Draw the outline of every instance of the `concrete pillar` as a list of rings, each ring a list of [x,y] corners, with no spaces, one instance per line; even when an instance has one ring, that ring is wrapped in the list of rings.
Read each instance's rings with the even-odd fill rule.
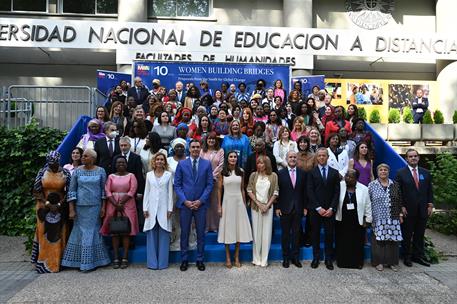
[[[123,22],[147,22],[148,4],[148,0],[118,0],[118,21]],[[124,72],[131,73],[131,65],[117,65],[117,70],[120,72]]]
[[[436,68],[437,80],[440,93],[440,110],[443,112],[446,123],[452,123],[452,117],[454,110],[457,110],[457,101],[455,97],[457,94],[457,61],[437,60]],[[457,1],[453,0],[437,0],[436,5],[436,29],[437,33],[443,33],[455,35],[455,30],[457,27],[457,19],[454,14],[457,10]]]
[[[290,27],[313,28],[313,0],[283,0],[283,27]],[[292,76],[306,76],[312,74],[312,70],[296,69],[292,69]]]

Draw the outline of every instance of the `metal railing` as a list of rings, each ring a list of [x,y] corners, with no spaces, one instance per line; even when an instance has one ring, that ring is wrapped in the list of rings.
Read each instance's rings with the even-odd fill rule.
[[[85,115],[94,116],[97,105],[104,104],[106,97],[103,93],[96,89],[86,86],[46,86],[24,85],[10,85],[4,93],[4,97],[1,101],[0,114],[0,123],[10,128],[22,126],[29,123],[34,119],[41,127],[50,127],[65,130],[69,130],[76,120],[81,115]]]

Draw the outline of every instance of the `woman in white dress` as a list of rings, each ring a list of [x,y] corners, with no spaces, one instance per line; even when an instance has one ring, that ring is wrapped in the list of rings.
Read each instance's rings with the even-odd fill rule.
[[[252,263],[257,266],[267,267],[268,263],[268,256],[271,243],[273,219],[273,208],[271,208],[279,193],[278,178],[276,174],[272,172],[271,161],[267,156],[262,155],[257,158],[256,164],[257,170],[250,175],[247,188],[247,192],[250,199],[251,213],[253,233],[253,259]]]
[[[349,162],[349,158],[346,150],[340,147],[340,138],[337,132],[329,135],[327,142],[328,149],[327,147],[329,157],[328,160],[328,165],[332,168],[338,170],[340,175],[341,180],[346,174],[348,170]]]
[[[231,268],[230,244],[235,244],[235,251],[234,258],[236,267],[241,267],[239,259],[240,243],[246,243],[252,241],[252,232],[246,208],[246,200],[244,188],[244,171],[237,165],[238,159],[238,155],[236,151],[230,151],[227,155],[225,160],[223,169],[218,181],[218,202],[219,206],[218,211],[221,217],[219,225],[218,242],[225,244],[226,256],[226,267]],[[224,193],[222,200],[222,189]]]
[[[287,167],[287,161],[286,156],[289,151],[293,151],[298,152],[298,150],[296,142],[291,140],[291,134],[290,130],[286,127],[282,126],[280,129],[278,137],[278,141],[275,142],[273,146],[273,154],[275,157],[277,165],[279,170]]]
[[[171,217],[173,209],[173,181],[172,174],[168,169],[167,159],[165,154],[159,152],[153,155],[151,162],[151,171],[147,173],[143,204],[143,209],[145,221],[144,226],[144,230],[147,236],[147,267],[151,269],[163,269],[168,267],[168,263],[170,240],[170,233],[172,229],[171,221]]]

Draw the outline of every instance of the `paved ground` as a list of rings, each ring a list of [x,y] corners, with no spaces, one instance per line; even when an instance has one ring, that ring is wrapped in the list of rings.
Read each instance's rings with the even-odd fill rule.
[[[450,257],[438,264],[428,268],[416,265],[411,268],[402,267],[398,274],[388,270],[380,273],[368,265],[362,270],[349,270],[336,268],[333,272],[326,270],[322,263],[317,270],[310,269],[308,261],[301,270],[294,267],[283,269],[279,263],[274,263],[265,269],[247,265],[239,269],[226,270],[221,264],[209,264],[206,272],[200,272],[193,266],[185,273],[180,272],[177,265],[172,265],[168,270],[156,271],[148,270],[142,265],[134,265],[125,270],[99,269],[86,275],[72,269],[57,274],[35,275],[27,262],[5,261],[6,257],[18,260],[23,259],[23,255],[11,252],[4,254],[3,242],[13,243],[10,239],[0,238],[0,302],[17,303],[57,302],[62,303],[186,303],[190,302],[205,303],[345,303],[457,303],[457,257]],[[439,234],[434,240],[438,248],[438,242],[452,247],[453,240]]]

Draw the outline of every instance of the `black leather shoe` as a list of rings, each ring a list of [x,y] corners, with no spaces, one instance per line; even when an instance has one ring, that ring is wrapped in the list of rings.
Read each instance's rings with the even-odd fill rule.
[[[406,258],[406,260],[405,258],[403,262],[404,264],[404,265],[408,267],[412,267],[412,263],[410,259]]]
[[[204,263],[202,261],[198,261],[197,260],[196,265],[199,271],[205,271],[205,268],[206,270]]]
[[[413,257],[412,262],[414,262],[421,265],[428,267],[430,267],[430,263],[429,263],[422,258],[414,258]]]
[[[334,268],[333,264],[331,260],[326,260],[325,263],[327,269],[329,270],[333,270]]]
[[[318,268],[319,264],[319,260],[317,259],[313,259],[311,263],[311,266],[313,269]]]
[[[186,271],[188,268],[188,261],[182,261],[181,265],[180,266],[180,270],[182,271]]]
[[[302,264],[301,263],[298,259],[294,259],[293,261],[292,259],[292,264],[293,264],[298,268],[302,268]]]
[[[289,266],[290,264],[288,259],[284,259],[282,263],[282,266],[285,268],[289,268]]]

